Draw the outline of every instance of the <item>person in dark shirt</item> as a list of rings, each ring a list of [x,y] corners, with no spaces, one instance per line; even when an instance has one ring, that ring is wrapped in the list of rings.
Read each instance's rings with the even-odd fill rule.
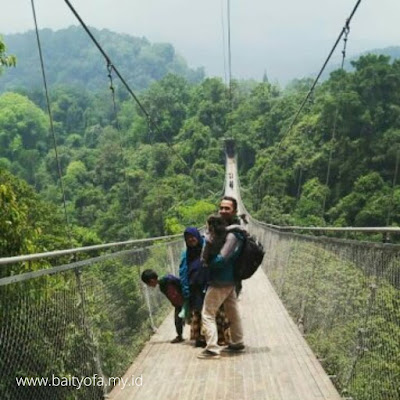
[[[179,317],[179,313],[181,312],[184,302],[184,298],[182,294],[181,284],[180,279],[171,274],[168,274],[159,279],[157,274],[154,270],[146,269],[141,275],[141,279],[147,286],[151,287],[155,287],[159,285],[160,290],[167,298],[175,308],[174,318],[177,335],[170,343],[179,343],[184,341],[182,334],[183,332],[184,320]]]
[[[217,255],[213,256],[211,260],[204,259],[209,263],[210,276],[202,310],[202,318],[203,328],[207,344],[205,349],[196,356],[200,359],[219,359],[221,350],[232,352],[244,351],[245,347],[243,340],[243,331],[241,318],[238,303],[238,298],[235,286],[234,267],[235,261],[240,253],[243,243],[243,236],[232,232],[228,232],[225,236],[225,242]],[[216,320],[216,313],[223,304],[225,311],[230,323],[231,339],[227,347],[223,349],[218,344],[218,340]],[[219,210],[219,215],[229,227],[238,221],[237,212],[237,202],[235,198],[226,196],[221,199]],[[210,248],[212,251],[214,237],[210,236]]]

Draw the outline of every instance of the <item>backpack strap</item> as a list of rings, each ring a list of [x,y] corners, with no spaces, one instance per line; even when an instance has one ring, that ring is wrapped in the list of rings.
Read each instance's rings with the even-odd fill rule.
[[[238,224],[232,224],[234,225],[230,225],[225,228],[226,232],[239,233],[240,233],[245,237],[249,235],[247,229],[242,226]]]

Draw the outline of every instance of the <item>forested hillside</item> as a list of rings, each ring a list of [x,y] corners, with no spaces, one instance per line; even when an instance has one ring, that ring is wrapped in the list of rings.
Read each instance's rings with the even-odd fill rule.
[[[353,62],[353,71],[338,70],[320,84],[292,127],[293,118],[312,82],[308,79],[296,80],[284,89],[268,82],[233,81],[230,89],[220,78],[209,78],[198,81],[167,72],[170,64],[157,61],[163,72],[158,76],[148,66],[142,70],[143,88],[137,95],[154,123],[149,126],[148,119],[115,78],[115,110],[104,72],[104,60],[88,57],[82,44],[82,56],[71,58],[71,70],[61,68],[48,75],[53,81],[49,93],[55,132],[51,132],[43,90],[38,81],[32,86],[19,81],[18,88],[0,94],[0,253],[3,257],[182,232],[187,225],[202,226],[207,216],[214,212],[222,191],[224,176],[223,138],[232,137],[236,140],[242,195],[249,212],[260,220],[282,225],[395,226],[400,225],[400,61],[383,55],[366,55]],[[92,376],[92,364],[101,359],[105,376],[122,376],[152,331],[139,278],[142,269],[153,268],[163,274],[179,261],[171,261],[172,248],[155,246],[133,256],[96,262],[78,272],[62,273],[3,286],[2,296],[4,357],[0,357],[1,393],[7,393],[17,376]],[[396,399],[399,354],[398,257],[389,258],[369,245],[363,259],[357,246],[350,252],[332,240],[330,249],[307,238],[300,244],[291,236],[269,248],[267,272],[291,316],[302,325],[313,350],[321,360],[343,395],[375,400],[377,386],[384,399]],[[10,81],[16,54],[18,66],[27,62],[14,47],[5,48],[0,40],[0,85]],[[2,267],[0,278],[72,261],[67,255],[50,261],[33,261]],[[19,398],[33,399],[35,392],[17,389]],[[70,387],[76,394],[53,395],[65,398],[89,396]],[[37,77],[26,68],[23,79],[34,82]],[[162,320],[164,307],[157,307],[153,317]],[[64,211],[61,185],[64,189],[66,216]],[[87,76],[79,66],[88,64]]]
[[[369,54],[382,55],[389,56],[392,60],[399,59],[400,59],[400,46],[389,46],[391,47],[380,48],[371,50],[367,52],[365,52],[359,55],[359,56]],[[351,61],[355,61],[354,57]]]
[[[58,152],[65,190],[67,210],[77,245],[181,232],[189,224],[201,225],[207,215],[213,211],[223,185],[224,169],[223,138],[232,136],[237,140],[238,158],[245,203],[254,216],[264,221],[280,224],[356,226],[379,226],[400,224],[400,191],[397,174],[400,150],[400,61],[391,62],[387,56],[367,55],[354,62],[354,72],[337,71],[317,89],[311,101],[290,131],[289,125],[310,84],[308,80],[295,81],[284,90],[267,82],[232,82],[232,103],[227,86],[219,78],[208,78],[195,85],[181,76],[168,74],[138,96],[159,128],[148,129],[147,119],[117,82],[117,122],[114,112],[110,93],[85,90],[66,85],[53,88],[50,93]],[[15,187],[26,187],[4,169],[32,186],[40,194],[40,199],[28,194],[31,202],[48,208],[50,212],[42,214],[46,220],[62,210],[61,193],[54,148],[42,90],[9,92],[0,95],[0,156],[2,204],[7,206],[4,219],[6,225],[15,226],[12,218],[6,219],[11,209],[21,216],[36,206],[24,204]],[[2,255],[13,255],[29,249],[24,245],[11,245],[7,235],[0,241]],[[57,240],[39,243],[34,250],[56,248],[59,244]],[[11,71],[9,67],[0,78],[1,83]],[[25,231],[14,232],[25,237]],[[54,226],[50,219],[46,226]]]
[[[317,90],[308,109],[286,136],[282,137],[285,125],[275,119],[273,125],[268,125],[268,132],[282,143],[278,151],[276,145],[265,149],[266,141],[257,156],[256,164],[248,174],[250,185],[257,181],[261,186],[259,196],[253,197],[253,204],[261,219],[269,219],[281,223],[295,221],[300,224],[332,224],[342,226],[382,226],[399,221],[399,190],[397,173],[400,147],[400,98],[399,94],[400,72],[400,61],[389,62],[389,56],[366,55],[354,62],[355,72],[336,71]],[[275,117],[277,104],[285,105],[283,116],[293,113],[296,93],[279,99],[270,109],[267,117],[260,118],[265,123]],[[331,172],[328,178],[328,164]]]
[[[151,43],[144,37],[135,37],[125,34],[119,34],[105,29],[99,30],[91,27],[92,33],[107,53],[120,72],[134,89],[139,90],[146,88],[153,82],[160,79],[170,72],[184,77],[190,82],[199,82],[205,77],[202,67],[195,70],[189,68],[185,60],[177,53],[172,45],[167,43]],[[106,65],[103,58],[84,30],[80,27],[71,27],[56,31],[49,29],[43,29],[39,31],[49,85],[66,85],[83,87],[90,90],[103,90],[108,84]],[[10,53],[19,55],[17,68],[8,71],[6,75],[0,81],[0,91],[19,89],[34,89],[42,86],[42,81],[36,36],[34,30],[19,34],[2,35]]]

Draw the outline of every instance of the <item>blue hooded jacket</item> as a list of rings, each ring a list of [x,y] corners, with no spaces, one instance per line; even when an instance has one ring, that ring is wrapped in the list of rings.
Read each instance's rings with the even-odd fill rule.
[[[197,238],[199,244],[195,247],[188,247],[182,252],[179,270],[179,274],[181,282],[183,296],[187,300],[190,296],[190,285],[205,285],[207,280],[205,275],[206,271],[203,270],[200,259],[201,251],[203,246],[204,240],[197,228],[193,227],[187,227],[184,232],[184,237],[189,234]]]

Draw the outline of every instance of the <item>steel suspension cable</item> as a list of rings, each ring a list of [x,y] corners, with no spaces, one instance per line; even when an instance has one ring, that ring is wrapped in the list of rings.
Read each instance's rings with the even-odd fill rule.
[[[109,57],[98,42],[87,26],[75,9],[69,1],[70,0],[65,0],[65,1],[86,32],[94,43],[105,59],[107,63],[107,65],[111,65],[113,69],[128,91],[134,99],[144,114],[148,117],[149,115],[147,111],[142,104],[135,94],[131,89],[117,69],[114,65]]]
[[[229,76],[228,74],[229,80],[229,91],[230,95],[231,107],[232,109],[232,72],[231,51],[231,23],[230,18],[230,0],[227,0],[227,11],[228,31],[228,70]]]
[[[337,123],[339,112],[339,105],[336,106],[332,130],[331,145],[329,154],[326,179],[325,184],[326,187],[329,187],[329,183],[331,170],[331,165],[332,161],[335,142],[336,136]],[[345,34],[343,40],[344,44],[343,45],[342,55],[341,70],[344,71],[344,66],[346,55],[347,44],[348,40],[348,36],[350,32],[350,27],[347,20],[346,23],[346,27]],[[327,192],[324,192],[323,204],[322,209],[322,218],[325,213]]]
[[[53,120],[47,85],[47,81],[45,71],[44,62],[41,45],[35,9],[34,0],[31,0],[32,9],[39,52],[42,74],[46,96],[46,100],[54,146],[61,189],[63,198],[64,213],[68,239],[72,246],[72,236],[71,227],[69,223],[66,201],[65,190],[62,177],[62,172],[59,157],[58,158],[57,141],[55,135]],[[74,273],[75,277],[75,280],[78,290],[80,309],[84,311],[85,299],[85,295],[81,278],[81,273],[79,269],[75,269]],[[85,329],[85,334],[87,339],[90,340],[93,336],[92,329],[85,322],[86,319],[84,315],[82,319]],[[94,361],[95,369],[99,376],[104,376],[98,357],[94,357]],[[93,343],[93,350],[94,348],[97,355],[98,353],[98,347],[96,343]],[[76,254],[72,254],[72,260],[76,262]],[[102,394],[105,394],[104,390]]]
[[[361,2],[361,0],[357,0],[357,2],[352,11],[350,15],[347,19],[345,25],[342,29],[340,33],[326,59],[324,63],[307,94],[300,106],[283,137],[285,137],[290,131],[296,122],[299,115],[313,92],[317,84],[329,61],[341,39],[346,32],[353,17]],[[281,145],[283,138],[279,144],[278,147]]]
[[[38,26],[35,7],[34,0],[31,0],[31,3],[36,35],[37,42],[41,68],[42,77],[45,91],[47,109],[49,117],[50,127],[51,132],[53,141],[53,145],[55,153],[57,168],[62,195],[64,214],[65,221],[67,228],[67,232],[70,243],[72,240],[71,231],[66,204],[66,198],[61,165],[59,157],[56,137],[54,127],[52,112],[49,96],[43,56]]]
[[[227,14],[228,36],[228,70],[229,76],[228,74],[229,80],[229,97],[230,111],[232,114],[233,110],[233,105],[232,84],[232,70],[231,49],[231,23],[230,4],[230,0],[227,0]],[[232,120],[229,125],[230,125],[229,128],[231,136],[233,135],[232,132]]]
[[[184,159],[179,155],[173,147],[169,140],[163,132],[159,129],[158,125],[154,122],[149,113],[140,101],[118,70],[112,62],[109,56],[101,46],[85,23],[72,5],[69,0],[64,0],[72,12],[78,20],[97,48],[106,60],[107,65],[110,65],[112,69],[116,74],[123,84],[129,93],[138,105],[140,109],[146,117],[148,122],[154,127],[158,134],[160,134],[165,140],[167,145],[182,163],[190,174],[190,169],[188,165]]]
[[[388,226],[390,225],[391,221],[392,214],[393,208],[393,204],[395,188],[397,181],[398,173],[399,169],[400,155],[400,150],[398,147],[396,154],[396,158],[395,169],[392,184],[392,192],[390,198],[387,215],[386,224]]]
[[[221,18],[222,32],[222,36],[223,54],[223,58],[224,76],[224,80],[226,85],[228,81],[227,75],[226,60],[226,50],[225,45],[226,47],[225,38],[225,32],[224,13],[223,0],[221,0]]]
[[[337,38],[328,56],[325,61],[312,85],[290,124],[288,128],[284,133],[269,161],[263,170],[263,172],[259,175],[254,184],[257,184],[261,178],[263,174],[267,168],[277,155],[285,138],[290,132],[302,110],[313,92],[318,82],[330,59],[341,39],[346,32],[354,15],[358,8],[362,0],[357,0],[357,1],[351,12],[350,16],[346,20],[345,24]]]
[[[127,165],[127,161],[125,155],[124,148],[122,142],[121,131],[119,123],[118,118],[117,108],[115,98],[115,90],[113,82],[112,72],[112,68],[111,64],[108,64],[107,67],[108,72],[108,76],[110,83],[109,87],[112,95],[113,108],[115,124],[118,134],[121,156],[124,164],[123,173],[125,182],[127,189],[128,203],[129,207],[130,219],[131,219],[130,230],[133,238],[133,206],[131,196],[131,192],[126,170]]]

